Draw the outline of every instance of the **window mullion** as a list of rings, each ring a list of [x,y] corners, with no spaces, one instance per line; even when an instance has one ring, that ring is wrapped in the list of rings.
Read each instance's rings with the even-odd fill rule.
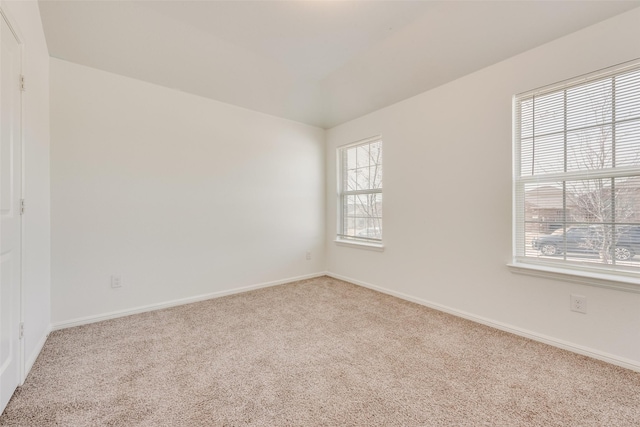
[[[535,164],[536,144],[536,126],[535,128],[536,122],[536,97],[534,94],[532,102],[532,153],[531,172],[531,176],[535,176]]]
[[[346,191],[342,194],[348,195],[352,195],[371,194],[380,194],[382,193],[382,189],[367,189],[363,190],[356,190]]]
[[[563,221],[562,219],[563,237],[563,258],[566,262],[567,256],[567,220],[568,222],[567,213],[567,191],[566,180],[562,180],[562,213]],[[563,170],[566,175],[567,172],[568,157],[567,154],[567,92],[565,89],[563,92],[563,155],[564,161]]]
[[[640,167],[632,166],[628,167],[609,168],[597,170],[589,170],[566,172],[567,173],[561,172],[530,176],[521,176],[516,178],[517,181],[525,183],[550,183],[565,180],[579,180],[588,179],[609,178],[614,177],[619,178],[632,177],[640,175]]]
[[[612,148],[612,168],[616,169],[616,124],[615,120],[616,110],[616,92],[615,75],[611,79],[611,128],[612,142],[611,140]],[[611,235],[612,243],[610,251],[610,257],[614,266],[616,263],[615,251],[616,241],[615,242],[617,228],[615,224],[616,222],[616,197],[615,178],[611,177],[611,192],[610,196],[611,200],[611,215],[613,226],[611,226]]]

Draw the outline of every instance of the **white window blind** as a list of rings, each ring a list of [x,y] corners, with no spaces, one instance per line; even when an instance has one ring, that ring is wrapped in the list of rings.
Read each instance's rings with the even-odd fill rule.
[[[338,148],[339,172],[339,219],[338,240],[351,241],[357,241],[378,244],[382,243],[382,141],[380,137],[375,137],[346,146]]]
[[[515,97],[514,126],[514,222],[515,228],[515,262],[558,266],[578,270],[638,276],[640,272],[640,61],[635,61]]]

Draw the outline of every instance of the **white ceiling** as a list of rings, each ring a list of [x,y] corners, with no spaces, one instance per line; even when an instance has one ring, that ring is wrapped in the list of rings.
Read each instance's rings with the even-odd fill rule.
[[[640,1],[264,1],[74,1],[40,0],[40,8],[48,46],[51,56],[180,90],[258,111],[326,128],[330,127],[407,98],[542,44],[640,5]]]

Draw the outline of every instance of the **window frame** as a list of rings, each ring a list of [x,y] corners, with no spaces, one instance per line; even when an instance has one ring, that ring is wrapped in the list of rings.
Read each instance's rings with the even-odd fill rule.
[[[533,276],[558,279],[565,281],[640,293],[640,270],[633,270],[616,267],[615,262],[605,265],[582,263],[575,263],[565,260],[542,259],[526,255],[526,223],[525,192],[526,184],[541,184],[556,181],[568,182],[575,179],[594,180],[602,178],[613,179],[620,177],[633,177],[640,176],[640,165],[635,166],[617,167],[613,165],[605,170],[587,170],[570,172],[566,170],[562,172],[528,176],[521,173],[522,157],[522,150],[520,130],[522,121],[519,110],[520,102],[534,96],[541,96],[565,91],[572,88],[640,69],[640,59],[638,59],[540,88],[514,95],[512,107],[512,174],[512,261],[508,265],[509,269],[515,273]],[[570,222],[565,215],[562,223],[565,230]],[[610,125],[614,127],[621,121],[613,119]],[[563,200],[566,196],[566,185],[563,189]],[[570,131],[565,127],[563,132],[566,134]]]
[[[381,151],[381,166],[383,163],[383,140],[380,134],[337,147],[336,152],[337,178],[337,222],[335,243],[342,246],[348,246],[377,251],[384,251],[383,236],[382,226],[380,239],[351,236],[346,235],[344,231],[345,196],[363,194],[383,194],[383,189],[382,180],[380,188],[365,190],[357,190],[345,191],[344,185],[346,167],[344,159],[344,153],[350,149],[379,142]],[[381,214],[381,223],[384,220]]]

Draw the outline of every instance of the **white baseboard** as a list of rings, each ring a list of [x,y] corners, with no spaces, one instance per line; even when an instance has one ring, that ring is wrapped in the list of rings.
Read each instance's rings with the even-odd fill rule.
[[[252,285],[190,297],[137,307],[95,315],[54,323],[51,330],[59,330],[68,328],[127,316],[140,313],[162,309],[206,300],[273,286],[323,276],[327,273],[325,271],[316,273]]]
[[[52,329],[50,324],[45,331],[45,332],[38,342],[33,352],[29,357],[25,359],[24,370],[24,374],[22,379],[21,384],[22,385],[26,379],[36,361],[42,350]]]
[[[440,311],[478,323],[553,346],[635,371],[640,372],[640,364],[636,361],[624,358],[545,335],[479,316],[442,305],[399,292],[333,273],[327,271],[325,275],[341,280],[374,290],[422,305]]]

